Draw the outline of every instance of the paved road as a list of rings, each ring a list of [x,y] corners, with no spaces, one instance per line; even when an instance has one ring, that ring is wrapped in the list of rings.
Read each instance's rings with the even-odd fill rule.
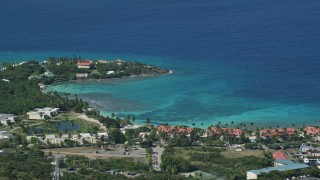
[[[161,157],[164,150],[164,148],[160,147],[156,146],[158,147],[153,148],[153,153],[154,151],[153,158],[153,164],[154,162],[153,166],[154,170],[159,171],[161,171],[160,165],[161,163]]]

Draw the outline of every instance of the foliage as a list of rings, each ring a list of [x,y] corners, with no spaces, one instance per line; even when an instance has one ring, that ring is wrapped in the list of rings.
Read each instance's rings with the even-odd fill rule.
[[[50,175],[53,170],[53,168],[51,164],[50,165],[50,160],[43,156],[43,153],[36,147],[28,151],[18,150],[18,148],[14,154],[7,154],[0,156],[0,179],[51,179]]]
[[[164,151],[161,157],[161,161],[162,161],[160,166],[163,171],[171,174],[175,174],[181,172],[186,172],[191,170],[192,169],[189,162],[186,160],[182,158],[174,156],[174,149],[170,147],[167,147]]]

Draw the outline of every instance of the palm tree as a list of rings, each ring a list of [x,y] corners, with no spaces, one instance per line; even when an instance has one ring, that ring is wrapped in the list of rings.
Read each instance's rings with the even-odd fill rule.
[[[231,121],[232,126],[234,123],[234,121]]]
[[[219,120],[218,124],[220,125],[221,123]]]
[[[149,126],[150,122],[150,118],[147,118],[146,120],[146,124],[148,124]]]
[[[195,126],[195,123],[193,121],[192,126]]]

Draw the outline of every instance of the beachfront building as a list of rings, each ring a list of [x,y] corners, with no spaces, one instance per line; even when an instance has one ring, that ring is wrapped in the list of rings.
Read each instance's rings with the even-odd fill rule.
[[[13,123],[18,120],[18,116],[16,116],[12,114],[0,114],[0,123],[3,125],[8,125],[8,123]]]
[[[35,111],[31,111],[27,113],[28,119],[39,120],[44,120],[44,119],[52,117],[58,115],[60,112],[59,108],[54,108],[47,107],[43,108],[36,108]]]
[[[169,126],[165,125],[161,125],[157,127],[158,132],[164,132],[170,134],[172,136],[176,134],[180,135],[184,134],[188,136],[190,136],[191,133],[193,129],[189,127],[185,126],[181,127],[177,126]]]
[[[89,69],[93,67],[94,65],[93,61],[89,60],[80,60],[78,61],[77,62],[77,67],[80,69]]]
[[[288,136],[292,136],[296,134],[296,132],[297,132],[295,128],[279,128],[275,129],[265,129],[260,131],[260,136],[265,139],[266,138],[273,138],[278,136],[278,137],[286,135]]]
[[[304,129],[304,133],[305,135],[314,136],[319,135],[320,130],[318,130],[320,129],[315,127],[309,126],[305,128]]]
[[[255,170],[253,170],[247,171],[247,179],[249,180],[254,179],[258,179],[258,175],[259,175],[262,173],[268,173],[272,171],[282,171],[295,170],[307,168],[310,167],[307,165],[302,163],[298,163],[288,160],[276,160],[278,166],[274,167],[269,167],[261,169]]]
[[[238,128],[233,128],[235,129],[229,128],[225,128],[211,127],[207,133],[209,134],[207,135],[216,135],[229,134],[227,135],[233,136],[238,138],[243,134],[243,130],[242,130]]]

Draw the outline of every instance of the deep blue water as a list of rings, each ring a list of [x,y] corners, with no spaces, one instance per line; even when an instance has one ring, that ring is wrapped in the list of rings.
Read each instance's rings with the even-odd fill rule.
[[[319,124],[320,110],[320,41],[320,1],[316,0],[301,1],[297,0],[262,0],[258,1],[236,0],[213,1],[177,0],[152,1],[144,0],[129,1],[121,0],[116,1],[106,0],[57,0],[53,1],[33,0],[1,0],[0,5],[0,62],[30,59],[42,60],[49,56],[69,55],[76,54],[86,58],[99,59],[119,58],[150,63],[175,70],[173,75],[134,81],[126,80],[97,83],[79,83],[55,86],[54,90],[73,92],[90,101],[106,114],[113,112],[120,114],[134,113],[141,120],[150,117],[154,123],[168,122],[172,124],[197,122],[207,125],[222,121],[226,123],[248,121],[253,121],[258,124]]]

